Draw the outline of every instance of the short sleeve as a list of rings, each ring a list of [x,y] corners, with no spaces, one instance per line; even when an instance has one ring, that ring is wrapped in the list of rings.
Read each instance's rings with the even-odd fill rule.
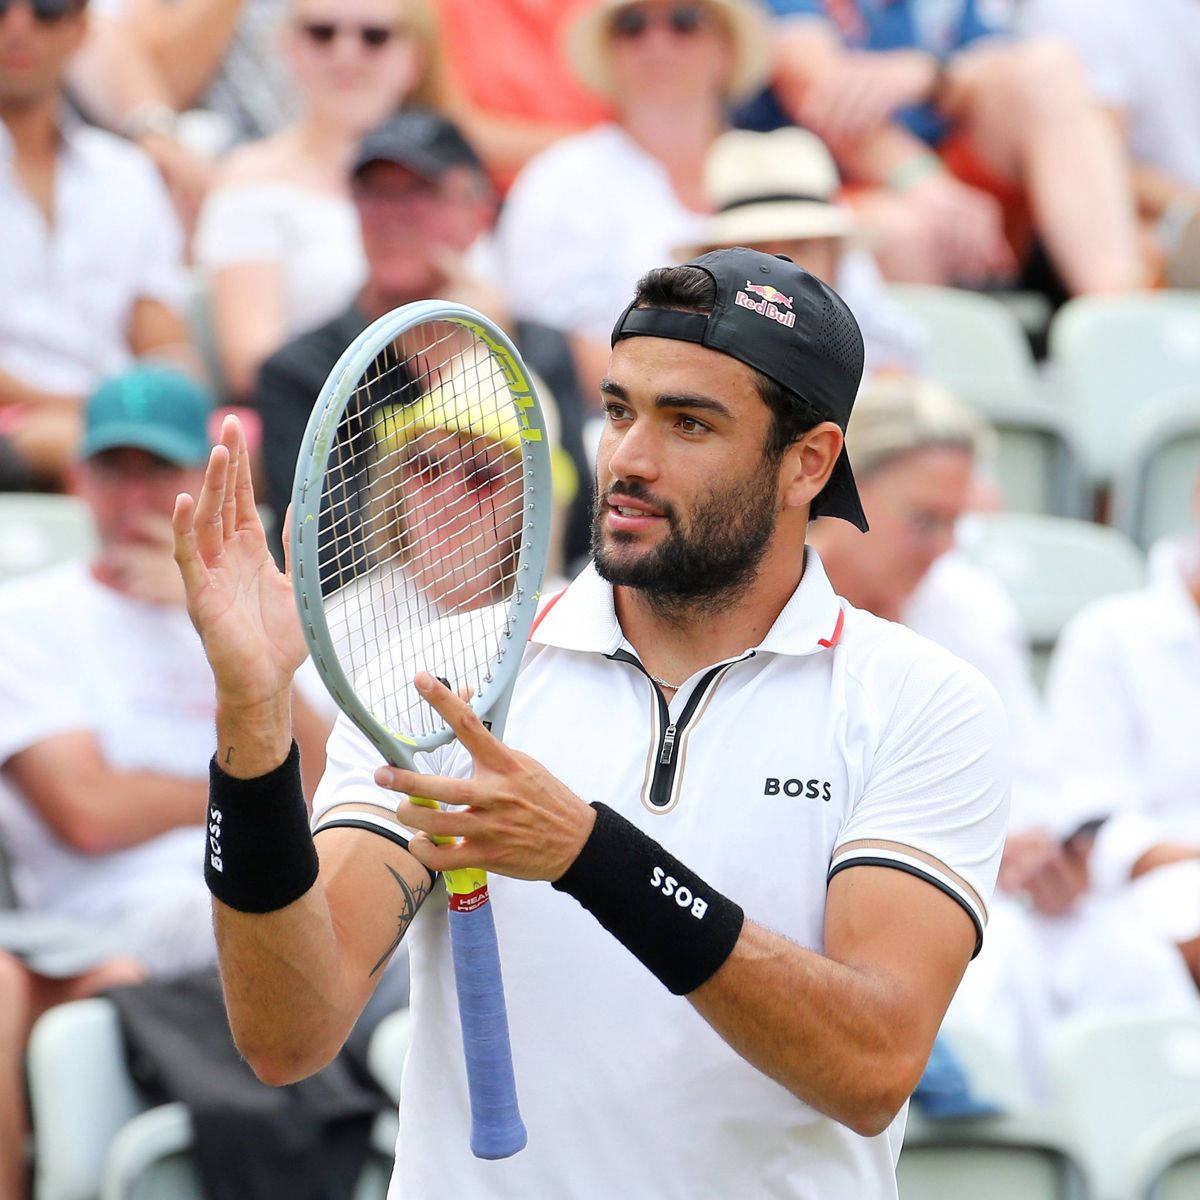
[[[862,794],[846,821],[833,854],[829,875],[860,865],[891,867],[920,877],[960,904],[976,926],[978,952],[987,918],[987,905],[995,884],[1007,825],[1011,766],[1007,722],[993,687],[972,667],[933,647],[907,671],[868,767]]]
[[[228,185],[216,189],[207,197],[201,210],[194,240],[194,252],[197,266],[206,270],[213,270],[242,262],[281,260],[285,255],[285,224],[274,191],[258,185]]]
[[[355,803],[368,806],[394,808],[401,796],[376,784],[373,777],[376,769],[385,764],[384,758],[347,716],[339,714],[327,743],[325,769],[313,799],[312,820],[314,825],[334,806]],[[466,778],[471,774],[471,759],[455,741],[429,753],[416,756],[418,769],[426,773]]]

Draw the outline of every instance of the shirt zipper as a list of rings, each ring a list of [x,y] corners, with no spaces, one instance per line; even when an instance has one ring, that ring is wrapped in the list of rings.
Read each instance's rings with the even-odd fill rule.
[[[718,665],[707,671],[693,690],[677,721],[671,722],[668,702],[637,657],[620,648],[608,657],[632,664],[651,682],[658,705],[659,723],[662,729],[649,792],[649,806],[655,810],[668,809],[679,764],[675,754],[677,744],[693,716],[716,681],[735,663],[754,657],[755,651],[750,651],[738,658]]]

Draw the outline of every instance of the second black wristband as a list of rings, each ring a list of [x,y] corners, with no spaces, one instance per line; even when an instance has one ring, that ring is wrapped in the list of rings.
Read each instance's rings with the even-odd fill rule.
[[[742,908],[705,882],[648,835],[603,803],[592,803],[596,816],[595,827],[574,863],[552,886],[576,899],[675,995],[688,994],[711,977],[731,954],[745,920]]]

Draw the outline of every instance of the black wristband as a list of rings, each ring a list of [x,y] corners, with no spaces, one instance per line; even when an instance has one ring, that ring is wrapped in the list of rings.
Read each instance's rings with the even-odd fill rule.
[[[731,954],[745,920],[742,908],[710,886],[639,828],[602,803],[591,804],[597,814],[594,829],[574,863],[551,886],[575,898],[675,995],[687,994],[709,979]]]
[[[318,862],[302,788],[298,749],[294,740],[287,758],[276,768],[262,776],[243,780],[226,774],[213,758],[210,769],[205,878],[211,894],[227,906],[244,913],[268,913],[285,907],[306,894],[317,878]]]

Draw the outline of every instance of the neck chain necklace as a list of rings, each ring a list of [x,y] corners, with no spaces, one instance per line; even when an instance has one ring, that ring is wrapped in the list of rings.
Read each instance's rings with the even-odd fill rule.
[[[678,691],[681,685],[677,685],[663,679],[652,674],[647,671],[648,677],[655,683],[660,686],[674,691]]]

